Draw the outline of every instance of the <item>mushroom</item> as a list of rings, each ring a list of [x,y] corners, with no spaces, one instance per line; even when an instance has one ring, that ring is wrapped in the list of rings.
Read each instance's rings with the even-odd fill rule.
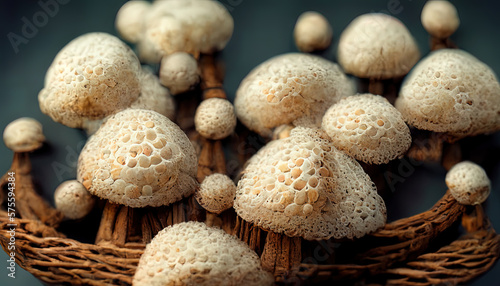
[[[490,193],[490,181],[485,171],[481,166],[469,161],[464,161],[457,164],[450,169],[446,175],[446,183],[452,195],[460,204],[469,205],[475,205],[483,203],[486,200]]]
[[[159,75],[161,84],[168,88],[173,95],[176,95],[188,91],[198,84],[200,77],[198,69],[198,64],[195,58],[190,54],[183,52],[177,52],[162,58]]]
[[[185,222],[168,227],[158,233],[147,247],[141,257],[136,271],[132,281],[133,285],[253,285],[274,285],[274,279],[270,274],[262,269],[258,255],[241,241],[220,229],[209,227],[199,222]]]
[[[15,152],[28,152],[33,151],[40,148],[45,140],[42,130],[42,125],[36,120],[32,118],[24,117],[15,120],[8,124],[4,130],[3,137],[4,142],[7,147]]]
[[[202,101],[196,110],[195,117],[195,127],[197,132],[204,137],[209,139],[216,140],[223,139],[232,134],[236,126],[237,120],[233,105],[228,100],[219,98],[211,98]]]
[[[76,180],[68,180],[59,185],[56,189],[54,194],[54,198],[56,206],[56,209],[60,211],[64,216],[70,219],[80,219],[84,217],[91,211],[93,207],[95,202],[94,198],[81,183]]]
[[[297,20],[294,29],[294,37],[295,43],[298,49],[303,52],[311,52],[325,50],[330,46],[333,35],[332,27],[326,18],[318,12],[312,11],[308,11],[301,14]]]
[[[479,134],[490,133],[500,130],[500,85],[493,71],[485,64],[465,51],[454,49],[442,49],[431,53],[419,63],[415,67],[405,80],[395,105],[407,123],[419,129],[445,133],[447,138],[451,142],[467,136],[474,136]]]
[[[251,130],[265,137],[270,138],[274,128],[284,124],[292,124],[298,120],[306,118],[317,126],[321,125],[321,119],[326,109],[341,98],[354,94],[354,87],[352,83],[342,71],[339,66],[334,63],[317,56],[298,53],[290,53],[271,58],[253,69],[241,82],[236,93],[234,104],[237,115],[241,122]]]
[[[57,227],[62,219],[63,215],[58,211],[52,207],[36,192],[31,174],[31,164],[29,152],[34,151],[42,147],[46,137],[43,135],[41,123],[32,118],[24,117],[13,121],[6,126],[3,133],[3,139],[6,146],[14,152],[14,155],[11,167],[0,179],[0,189],[5,190],[10,190],[13,195],[15,190],[15,205],[17,215],[22,218],[38,221],[50,226]],[[5,197],[2,190],[0,193],[0,203],[3,203]]]
[[[362,161],[369,164],[383,164],[402,156],[407,151],[411,144],[411,137],[409,128],[405,123],[400,112],[384,98],[380,96],[369,94],[362,94],[348,97],[331,106],[323,117],[322,127],[331,138],[335,147],[358,160]]]
[[[215,216],[232,207],[236,191],[236,186],[232,180],[227,175],[218,173],[214,173],[205,177],[198,190],[195,194],[195,198],[200,205],[207,211],[207,225],[211,226],[217,224]]]
[[[404,24],[394,17],[379,13],[370,13],[359,16],[352,21],[342,33],[339,40],[338,49],[338,59],[339,63],[348,74],[352,74],[360,78],[365,78],[370,79],[369,92],[373,94],[383,95],[384,91],[382,86],[380,80],[401,78],[406,75],[420,58],[420,53],[416,42]]]
[[[423,26],[431,36],[431,50],[434,50],[442,48],[451,48],[454,46],[448,38],[456,31],[460,24],[460,20],[456,8],[451,2],[444,0],[430,0],[425,3],[421,13],[421,21]]]
[[[140,40],[143,35],[144,27],[144,19],[149,11],[152,5],[149,1],[141,0],[127,1],[119,10],[116,17],[115,21],[115,25],[116,29],[121,37],[125,40],[132,43],[136,43]]]
[[[154,84],[155,79],[141,68],[139,60],[130,48],[118,38],[105,33],[89,33],[76,38],[65,46],[58,54],[47,71],[45,79],[45,86],[40,92],[38,97],[41,110],[55,121],[70,127],[94,129],[99,125],[92,122],[101,120],[108,116],[133,105],[136,100],[135,106],[143,108],[149,108],[160,111],[167,116],[173,117],[173,102],[166,90],[158,90],[159,84]],[[168,105],[162,107],[155,105],[156,103]]]
[[[78,179],[90,193],[113,203],[122,204],[132,207],[161,206],[171,204],[194,193],[197,184],[196,180],[197,164],[195,151],[189,140],[182,130],[167,118],[153,111],[137,109],[127,109],[116,114],[107,119],[96,133],[88,140],[81,153],[78,162]]]
[[[271,141],[249,160],[238,183],[234,208],[242,219],[268,231],[262,259],[264,269],[275,273],[280,269],[274,269],[275,262],[292,252],[289,265],[282,265],[284,272],[294,269],[300,261],[300,237],[308,240],[325,240],[331,238],[358,238],[383,226],[386,219],[386,208],[383,200],[377,193],[375,186],[358,162],[335,148],[323,130],[297,127],[292,130],[290,137],[284,139]],[[278,253],[274,247],[281,247],[282,241],[289,240]]]
[[[142,23],[136,22],[136,27],[142,27],[142,37],[130,37],[124,29],[120,30],[130,39],[135,40],[138,45],[140,58],[146,60],[150,63],[156,63],[160,61],[162,56],[183,51],[197,56],[201,53],[211,53],[222,50],[228,42],[232,35],[234,26],[233,19],[223,4],[213,1],[183,0],[185,1],[156,1],[142,14],[142,10],[133,12],[132,21],[126,19],[129,14],[125,13],[130,9],[125,6],[123,11],[117,14],[116,23],[127,23],[134,22],[136,17],[143,15]]]

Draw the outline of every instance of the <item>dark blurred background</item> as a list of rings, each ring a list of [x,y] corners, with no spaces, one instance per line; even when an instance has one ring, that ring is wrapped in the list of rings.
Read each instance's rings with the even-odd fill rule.
[[[19,117],[27,116],[35,118],[43,124],[47,142],[43,149],[32,154],[33,173],[39,188],[47,199],[52,201],[52,192],[62,181],[75,178],[77,156],[85,141],[86,137],[83,132],[69,128],[55,122],[40,112],[36,96],[43,85],[45,73],[58,51],[73,38],[88,32],[102,31],[117,35],[114,26],[115,13],[127,1],[121,0],[102,1],[94,0],[81,1],[75,0],[1,0],[0,5],[0,66],[0,131],[10,122]],[[292,31],[297,17],[303,12],[309,10],[320,11],[330,22],[334,31],[334,41],[331,48],[323,54],[328,58],[335,61],[336,47],[340,32],[358,15],[371,12],[381,12],[395,16],[405,23],[419,44],[422,55],[429,53],[429,37],[420,22],[420,12],[425,1],[409,0],[336,1],[326,0],[289,0],[285,1],[243,0],[220,0],[228,9],[234,18],[235,26],[233,37],[221,55],[226,67],[225,89],[232,100],[240,81],[254,66],[275,55],[297,51],[293,41]],[[452,1],[458,9],[461,21],[458,31],[452,36],[452,40],[461,48],[471,53],[490,66],[496,74],[500,74],[500,57],[498,52],[500,45],[500,18],[498,14],[500,2],[494,0],[472,1]],[[427,210],[447,191],[444,179],[446,171],[437,164],[426,164],[417,167],[400,183],[388,202],[389,219],[412,215]],[[492,193],[485,206],[495,228],[500,231],[500,138],[498,134],[471,139],[466,143],[465,157],[484,166],[492,180]],[[2,251],[0,255],[0,285],[42,285],[34,276],[17,267],[16,279],[7,277],[7,255]],[[471,285],[500,285],[500,268],[498,264],[490,272],[471,283]],[[13,153],[0,142],[0,173],[5,173],[9,168]],[[53,8],[51,14],[44,12],[43,5],[51,2],[57,3],[57,9]],[[28,22],[35,25],[33,29],[26,28]]]

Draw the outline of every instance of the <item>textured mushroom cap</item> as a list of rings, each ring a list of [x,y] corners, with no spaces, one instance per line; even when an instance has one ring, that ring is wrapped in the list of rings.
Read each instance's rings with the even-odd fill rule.
[[[154,2],[146,20],[146,28],[145,37],[153,44],[155,49],[166,55],[176,52],[183,51],[196,55],[200,53],[212,53],[223,49],[226,45],[232,35],[234,26],[233,19],[223,4],[212,0],[172,0],[170,1],[158,1]]]
[[[242,177],[238,183],[234,207],[238,215],[245,220],[265,229],[292,237],[299,236],[309,240],[319,240],[332,238],[349,238],[360,237],[384,225],[386,218],[386,208],[383,200],[377,193],[375,186],[358,162],[334,147],[325,133],[318,129],[314,130],[297,126],[288,138],[272,141],[265,146],[249,160]]]
[[[407,123],[417,128],[437,132],[446,132],[450,135],[458,138],[496,131],[500,129],[500,85],[493,71],[485,64],[465,51],[454,49],[443,49],[433,52],[416,65],[403,84],[395,106],[402,114]]]
[[[323,115],[327,108],[342,98],[354,94],[354,86],[337,64],[313,55],[297,53],[290,53],[271,58],[253,69],[242,81],[237,91],[234,103],[237,116],[248,128],[266,137],[272,136],[272,129],[278,126],[291,123],[302,117],[308,117],[319,126]]]
[[[3,138],[4,142],[7,147],[15,152],[28,152],[33,151],[41,147],[45,139],[42,131],[42,127],[41,123],[34,119],[26,117],[22,117],[11,122],[5,127],[3,134]]]
[[[183,52],[177,52],[170,55],[166,56],[161,60],[160,75],[160,80],[161,84],[167,87],[173,95],[185,92],[191,89],[198,83],[200,78],[198,70],[198,65],[196,59],[190,54]]]
[[[149,285],[153,286],[168,285],[198,285],[202,286],[223,285],[274,285],[274,279],[272,275],[262,269],[259,257],[243,242],[236,237],[228,234],[219,228],[212,228],[200,222],[187,222],[174,225],[161,230],[146,247],[144,253],[141,257],[133,281],[133,285]]]
[[[64,214],[64,216],[70,219],[78,219],[82,218],[88,214],[92,209],[96,200],[94,198],[81,183],[76,180],[70,180],[64,182],[57,187],[54,194],[55,205],[57,210]]]
[[[350,23],[340,36],[338,50],[338,60],[340,64],[344,69],[346,73],[354,75],[361,78],[368,78],[385,79],[399,77],[406,75],[419,59],[420,55],[416,42],[404,24],[397,19],[388,15],[376,13],[371,13],[359,16]]]
[[[219,214],[224,211],[233,206],[234,199],[236,191],[236,186],[232,180],[226,175],[217,173],[207,176],[200,185],[200,189],[195,193],[195,197],[199,204],[206,210],[213,213]]]
[[[127,41],[132,43],[136,43],[140,40],[143,35],[144,31],[144,27],[145,17],[152,5],[149,1],[141,0],[127,1],[119,10],[116,17],[115,22],[115,26],[117,30],[121,37]]]
[[[486,200],[490,193],[490,181],[484,169],[480,166],[472,162],[467,161],[463,161],[452,167],[447,173],[445,181],[453,197],[460,203],[466,205],[475,205],[483,203]]]
[[[426,2],[423,8],[421,15],[421,20],[422,24],[426,30],[429,34],[438,38],[446,38],[452,35],[457,29],[459,27],[460,21],[457,11],[455,7],[451,2],[442,0],[431,0]]]
[[[129,106],[140,95],[140,82],[137,76],[141,70],[139,60],[131,49],[117,37],[104,33],[89,33],[76,38],[66,45],[57,55],[46,73],[45,86],[40,92],[38,97],[41,110],[55,121],[74,128],[82,127],[84,120],[94,120],[103,118]]]
[[[175,103],[167,88],[163,87],[160,83],[159,78],[153,74],[151,70],[147,68],[143,68],[143,72],[139,75],[139,79],[141,84],[141,93],[137,100],[130,106],[130,108],[141,109],[145,109],[155,111],[173,120],[175,116]]]
[[[299,50],[303,52],[310,52],[319,50],[323,50],[329,47],[331,43],[333,34],[332,27],[326,18],[320,13],[313,11],[308,11],[301,14],[297,20],[294,30],[294,37],[295,43]]]
[[[407,151],[411,144],[411,137],[409,128],[405,123],[400,112],[384,98],[377,95],[365,94],[348,97],[331,106],[325,114],[323,118],[322,127],[332,139],[333,144],[339,149],[358,160],[371,164],[378,164],[387,163],[392,160],[403,155]]]
[[[167,118],[153,111],[136,109],[127,109],[116,114],[107,119],[99,129],[87,142],[80,155],[78,163],[78,180],[88,189],[90,193],[115,203],[123,204],[132,207],[159,206],[173,203],[192,194],[196,187],[197,158],[193,147],[188,138],[181,129]]]
[[[233,105],[228,100],[219,98],[211,98],[209,99],[203,100],[197,108],[195,115],[195,127],[198,133],[207,138],[215,140],[223,139],[230,135],[234,131],[237,121]]]

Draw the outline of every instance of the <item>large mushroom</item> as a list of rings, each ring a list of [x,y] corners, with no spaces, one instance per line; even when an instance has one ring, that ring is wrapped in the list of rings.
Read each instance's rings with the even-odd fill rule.
[[[76,38],[65,46],[57,55],[46,73],[45,84],[38,97],[41,110],[55,121],[74,128],[83,128],[89,126],[94,126],[91,122],[100,120],[119,111],[129,107],[137,101],[143,100],[139,107],[153,109],[160,107],[155,103],[165,104],[168,106],[157,110],[169,117],[173,118],[173,107],[173,102],[167,89],[160,90],[150,87],[158,79],[153,78],[146,72],[142,70],[139,60],[132,50],[124,43],[114,36],[104,33],[89,33]],[[148,99],[140,99],[144,97]]]
[[[307,54],[290,53],[271,58],[253,69],[242,81],[237,91],[234,103],[237,116],[248,128],[264,137],[270,138],[274,128],[286,124],[293,124],[299,121],[308,122],[319,127],[324,113],[328,107],[342,98],[354,94],[354,85],[342,71],[338,65],[320,57]]]
[[[441,140],[446,139],[450,142],[466,137],[495,132],[500,129],[500,85],[493,71],[485,64],[470,54],[462,50],[454,49],[442,49],[433,52],[416,65],[404,82],[395,105],[409,125],[419,129],[440,133]],[[441,155],[440,149],[432,154],[422,154],[420,160],[429,157],[433,159],[439,159]]]
[[[358,238],[383,226],[386,219],[386,209],[383,199],[378,195],[374,184],[359,164],[353,159],[335,148],[323,130],[300,127],[295,127],[288,138],[271,141],[249,160],[238,185],[234,207],[238,215],[242,219],[268,231],[262,258],[264,268],[278,275],[287,275],[279,271],[294,271],[300,261],[301,238],[308,240],[325,240],[331,238]],[[279,260],[286,258],[285,262]],[[280,247],[280,251],[275,250]]]
[[[370,79],[369,92],[378,95],[384,95],[384,92],[381,80],[392,79],[399,79],[406,75],[420,58],[420,53],[416,42],[404,24],[395,17],[379,13],[370,13],[359,16],[352,21],[342,33],[339,40],[338,49],[338,59],[339,63],[347,73],[363,79]]]
[[[197,222],[187,222],[171,226],[159,232],[147,246],[144,253],[141,257],[133,281],[133,285],[205,285],[209,286],[216,285],[274,285],[274,280],[271,274],[262,269],[259,257],[244,243],[233,236],[226,233],[221,229],[209,227],[203,223]]]

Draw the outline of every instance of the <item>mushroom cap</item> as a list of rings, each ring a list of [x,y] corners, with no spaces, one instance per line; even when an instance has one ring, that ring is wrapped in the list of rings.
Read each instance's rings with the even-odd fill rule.
[[[193,88],[199,81],[200,77],[198,69],[198,64],[195,58],[190,54],[183,52],[177,52],[161,58],[160,79],[161,84],[167,87],[173,95],[176,95],[187,91]]]
[[[233,105],[228,100],[219,98],[211,98],[202,101],[196,110],[195,117],[195,127],[198,133],[204,137],[215,140],[219,140],[225,138],[233,133],[237,123],[237,119],[235,113]]]
[[[260,260],[257,254],[236,237],[229,234],[218,228],[213,228],[199,222],[186,222],[170,226],[160,231],[146,247],[144,253],[141,257],[133,281],[133,285],[211,285],[253,285],[257,286],[264,285],[274,285],[274,279],[272,275],[262,269]]]
[[[234,104],[237,115],[241,122],[251,130],[256,132],[265,137],[271,137],[274,128],[284,124],[292,123],[302,117],[308,117],[319,126],[323,115],[327,108],[342,98],[354,94],[354,86],[338,65],[334,63],[317,56],[299,53],[288,53],[271,58],[253,69],[242,81],[236,93]]]
[[[234,27],[233,19],[223,4],[217,1],[209,0],[176,0],[174,1],[157,1],[153,3],[150,12],[146,17],[146,29],[144,37],[148,38],[148,41],[153,44],[155,49],[161,52],[162,55],[167,55],[176,52],[182,51],[196,55],[200,53],[211,53],[222,50],[226,46],[232,35]]]
[[[140,73],[139,78],[141,85],[141,93],[136,101],[131,104],[130,108],[139,109],[145,109],[155,111],[173,120],[175,116],[175,103],[172,97],[167,88],[163,87],[160,83],[159,78],[153,74],[149,68],[143,68],[143,71]]]
[[[272,141],[265,146],[249,160],[238,185],[234,207],[238,215],[245,220],[267,230],[293,237],[299,236],[309,240],[320,240],[332,238],[349,238],[360,237],[385,225],[386,209],[384,201],[377,193],[376,187],[357,161],[335,148],[323,130],[295,127],[288,138]]]
[[[416,65],[404,81],[395,105],[407,123],[417,128],[437,132],[445,132],[451,136],[458,138],[492,132],[500,129],[500,85],[493,71],[485,64],[465,51],[454,49],[442,49],[433,52]]]
[[[459,27],[460,21],[457,11],[455,7],[451,2],[442,0],[431,0],[426,2],[422,10],[421,15],[421,20],[422,24],[428,33],[433,36],[439,38],[446,38],[452,35],[457,29]]]
[[[218,214],[232,207],[236,191],[236,185],[227,175],[223,174],[216,173],[208,176],[204,179],[200,186],[200,189],[195,193],[195,197],[199,204],[206,210],[213,213]]]
[[[150,2],[143,0],[135,0],[126,2],[119,10],[116,16],[115,23],[116,29],[122,38],[127,41],[132,43],[136,43],[140,40],[143,35],[144,31],[144,26],[145,18],[151,7],[152,6]]]
[[[485,171],[481,166],[469,161],[464,161],[457,164],[450,169],[446,175],[446,184],[454,198],[460,203],[466,205],[475,205],[483,203],[486,200],[490,193],[490,181]]]
[[[104,33],[88,33],[73,40],[64,47],[57,55],[46,73],[45,84],[38,97],[41,110],[55,121],[74,128],[82,127],[84,120],[90,120],[101,119],[119,110],[126,108],[140,96],[140,82],[137,75],[141,72],[140,62],[132,50],[117,37]]]
[[[371,164],[383,164],[403,155],[409,149],[412,140],[409,128],[405,123],[400,112],[383,97],[377,95],[367,94],[362,94],[348,97],[331,106],[325,114],[323,118],[322,127],[332,139],[332,141],[336,148],[345,152],[356,159]]]
[[[7,147],[15,152],[28,152],[33,151],[39,148],[43,145],[45,138],[42,131],[42,127],[41,123],[34,119],[26,117],[22,117],[15,120],[9,123],[5,128],[3,134],[3,138],[4,142]]]
[[[331,26],[327,19],[323,15],[318,12],[312,11],[308,11],[301,14],[297,20],[294,29],[294,37],[295,43],[299,50],[303,52],[310,52],[327,49],[331,43],[333,35],[333,31]]]
[[[197,186],[195,177],[197,172],[197,160],[194,148],[183,131],[166,117],[154,111],[137,109],[127,109],[108,118],[94,135],[87,142],[80,155],[78,163],[78,179],[92,194],[115,203],[123,204],[132,207],[159,206],[168,205],[192,194]]]
[[[94,198],[81,183],[76,180],[70,180],[64,182],[57,187],[54,194],[55,205],[57,210],[64,214],[64,216],[70,219],[80,219],[87,215],[92,209],[96,200]]]
[[[379,13],[371,13],[359,16],[352,21],[342,33],[339,40],[338,49],[338,59],[339,63],[344,69],[346,73],[354,75],[361,78],[385,79],[405,76],[420,58],[420,53],[416,42],[404,24],[394,17]]]

